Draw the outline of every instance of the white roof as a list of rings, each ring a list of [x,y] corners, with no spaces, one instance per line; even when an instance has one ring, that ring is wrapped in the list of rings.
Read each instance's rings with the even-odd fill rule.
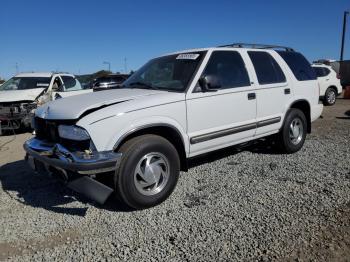
[[[15,76],[18,77],[51,77],[55,75],[65,75],[74,76],[71,74],[65,73],[61,73],[45,72],[34,72],[30,73],[20,73]]]
[[[333,68],[330,66],[325,64],[319,63],[315,63],[310,66],[315,67],[320,67]]]

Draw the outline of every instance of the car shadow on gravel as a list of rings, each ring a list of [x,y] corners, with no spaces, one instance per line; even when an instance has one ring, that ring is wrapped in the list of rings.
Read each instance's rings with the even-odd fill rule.
[[[347,116],[344,117],[336,117],[337,119],[350,120],[350,110],[347,111],[343,114]]]
[[[131,211],[130,209],[114,200],[114,193],[104,205],[100,205],[69,189],[61,182],[48,176],[40,175],[31,170],[30,168],[24,160],[21,160],[6,164],[0,167],[0,180],[3,191],[12,199],[26,205],[40,208],[57,213],[61,213],[74,216],[85,216],[89,207],[73,207],[77,205],[73,202],[79,201],[78,205],[84,204],[88,203],[94,207],[111,211],[126,212]]]

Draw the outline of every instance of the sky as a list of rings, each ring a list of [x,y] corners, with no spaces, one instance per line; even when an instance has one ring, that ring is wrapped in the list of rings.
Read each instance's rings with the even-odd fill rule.
[[[64,0],[60,1],[42,0],[1,0],[0,5],[0,77],[7,79],[13,76],[16,72],[47,71],[62,71],[77,74],[86,74],[109,68],[104,62],[110,62],[112,72],[125,72],[125,57],[127,70],[136,70],[150,59],[163,54],[184,49],[214,46],[238,42],[275,44],[290,46],[303,53],[309,61],[321,58],[339,59],[340,52],[343,12],[350,9],[350,0],[309,0],[277,1],[263,0],[238,1],[230,0],[200,1],[183,0],[169,1],[148,0],[110,1],[104,0],[94,1]],[[350,60],[350,18],[349,16],[344,58]]]

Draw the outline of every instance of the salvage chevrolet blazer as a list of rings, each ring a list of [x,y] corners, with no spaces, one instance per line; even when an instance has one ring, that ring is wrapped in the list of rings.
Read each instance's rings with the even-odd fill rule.
[[[299,53],[288,47],[262,45],[233,44],[211,48],[188,50],[162,56],[149,61],[126,81],[121,89],[76,96],[51,102],[37,109],[34,121],[36,136],[25,143],[26,159],[34,169],[55,174],[66,180],[69,187],[88,196],[102,204],[114,190],[120,199],[132,208],[140,209],[157,205],[166,199],[172,192],[176,184],[181,170],[187,171],[187,159],[212,151],[256,139],[273,135],[285,153],[293,153],[302,148],[307,133],[311,132],[311,122],[319,117],[324,107],[319,101],[319,90],[315,73],[306,59]],[[102,175],[114,181],[110,184],[99,182]]]

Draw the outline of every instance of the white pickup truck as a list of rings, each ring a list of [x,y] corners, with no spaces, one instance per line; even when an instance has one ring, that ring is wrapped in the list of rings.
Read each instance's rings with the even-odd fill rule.
[[[69,96],[92,92],[92,90],[83,90],[79,82],[74,75],[63,73],[21,73],[11,78],[0,86],[0,135],[2,130],[11,130],[18,129],[21,127],[30,127],[31,123],[31,119],[33,115],[33,111],[37,106],[56,99]]]
[[[68,181],[69,187],[102,203],[115,191],[121,200],[131,207],[138,209],[154,206],[165,200],[172,192],[177,182],[180,170],[186,171],[188,159],[205,153],[267,136],[274,136],[285,153],[293,153],[302,148],[307,133],[311,132],[311,122],[317,119],[321,114],[323,106],[319,99],[319,90],[315,73],[306,59],[299,53],[290,48],[277,46],[261,45],[233,44],[226,46],[182,51],[155,58],[144,65],[126,81],[121,89],[95,93],[53,101],[37,109],[35,116],[36,137],[27,141],[24,145],[27,154],[26,159],[33,168],[58,175]],[[100,176],[109,176],[113,182],[107,185],[98,182]]]

